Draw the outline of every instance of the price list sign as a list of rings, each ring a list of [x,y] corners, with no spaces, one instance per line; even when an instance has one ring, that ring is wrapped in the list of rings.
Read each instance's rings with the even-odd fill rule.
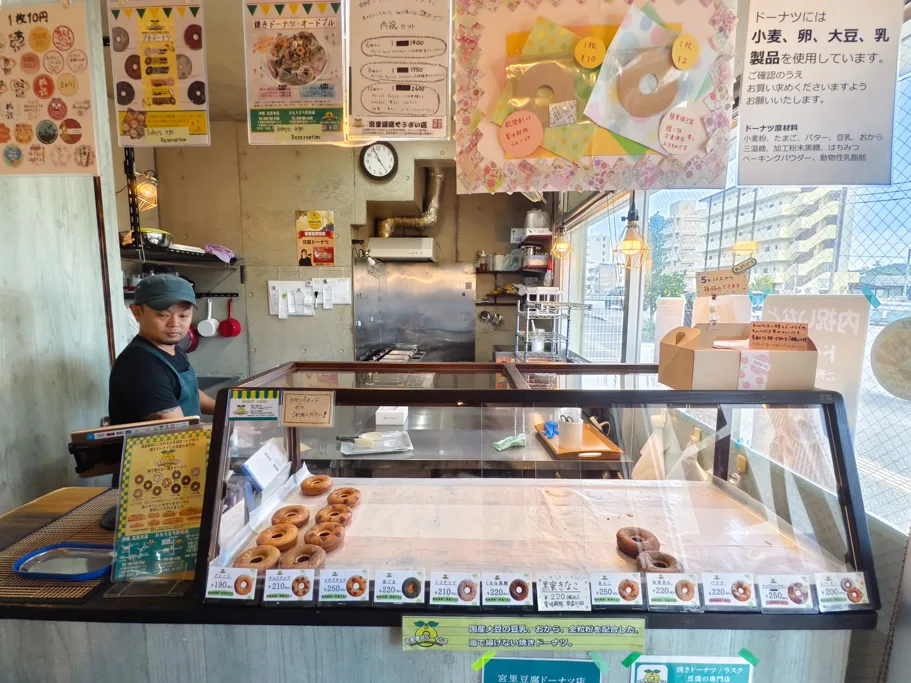
[[[480,574],[465,572],[433,572],[431,576],[430,593],[430,605],[447,605],[468,607],[480,605]]]
[[[761,612],[817,612],[813,597],[810,576],[806,575],[758,575],[757,580],[759,588]]]
[[[314,577],[315,569],[301,569],[299,570],[267,570],[265,576],[264,602],[313,602],[315,581]]]
[[[539,611],[591,611],[591,592],[588,577],[584,575],[564,574],[546,574],[537,576],[536,582]]]
[[[483,573],[482,580],[483,593],[482,600],[484,605],[509,606],[531,606],[533,603],[531,574],[491,573]]]
[[[666,610],[701,611],[701,605],[699,597],[698,578],[695,574],[651,574],[647,575],[648,595],[648,606],[650,610]]]
[[[424,585],[425,575],[423,571],[393,571],[391,572],[377,572],[374,582],[374,604],[378,605],[389,604],[395,605],[402,604],[424,604]]]
[[[592,573],[589,578],[591,587],[591,603],[595,608],[604,607],[642,607],[644,603],[644,591],[642,585],[641,575],[637,573]]]
[[[408,0],[372,0],[350,5],[350,31],[349,52],[350,74],[349,101],[349,139],[448,139],[450,119],[451,0],[424,0],[418,5]]]

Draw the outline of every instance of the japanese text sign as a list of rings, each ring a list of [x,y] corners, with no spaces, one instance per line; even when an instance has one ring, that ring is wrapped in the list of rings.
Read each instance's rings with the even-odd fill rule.
[[[697,297],[736,294],[748,294],[748,277],[746,273],[734,274],[731,269],[700,272],[696,273],[696,289]]]
[[[716,681],[714,683],[752,683],[752,665],[744,659],[735,657],[707,657],[683,656],[679,657],[667,656],[643,655],[636,660],[630,669],[630,683],[687,683]]]
[[[597,664],[590,659],[578,660],[498,658],[494,657],[483,666],[482,683],[508,683],[512,682],[539,683],[570,683],[599,683],[601,679],[601,672]]]
[[[808,324],[804,322],[752,322],[750,326],[750,333],[749,348],[763,350],[779,349],[784,350],[808,350]]]
[[[331,391],[286,392],[283,395],[283,425],[290,426],[328,427],[334,426],[334,413],[335,393]]]
[[[870,185],[891,183],[893,113],[902,19],[902,3],[895,0],[871,0],[867,2],[821,2],[817,0],[766,0],[750,3],[740,109],[739,184],[744,185]]]

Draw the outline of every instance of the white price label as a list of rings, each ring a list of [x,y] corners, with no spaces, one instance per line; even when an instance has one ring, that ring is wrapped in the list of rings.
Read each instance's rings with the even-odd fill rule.
[[[298,569],[296,570],[266,570],[265,578],[264,602],[309,602],[314,600],[315,570],[311,569]]]
[[[595,607],[635,607],[644,605],[644,592],[640,573],[592,573],[590,577],[591,593],[591,604]]]
[[[648,609],[675,609],[679,608],[692,609],[701,607],[698,586],[698,576],[694,574],[674,573],[670,574],[656,573],[647,573],[648,597]]]
[[[206,592],[206,598],[212,598],[246,600],[254,600],[256,593],[256,583],[257,573],[255,569],[215,567],[210,566],[208,570]]]
[[[819,573],[815,575],[820,612],[827,612],[869,608],[870,604],[868,591],[863,573]]]
[[[482,604],[486,606],[533,606],[532,583],[531,574],[502,573],[491,572],[482,574]]]
[[[319,598],[320,602],[368,602],[370,597],[369,582],[370,573],[368,569],[337,569],[335,570],[321,570],[319,577],[320,581]]]
[[[752,574],[723,573],[706,573],[702,574],[703,596],[705,610],[726,609],[755,610],[759,607],[754,587],[754,578]]]
[[[424,591],[425,573],[421,571],[393,571],[391,572],[376,572],[374,580],[374,604],[405,604],[416,603],[423,604],[425,600]]]
[[[761,609],[763,612],[784,611],[800,611],[813,612],[817,611],[812,594],[810,577],[806,575],[758,575],[758,580]]]
[[[587,576],[578,574],[538,574],[536,578],[536,582],[538,605],[538,611],[590,611],[592,605],[590,584]]]
[[[450,605],[466,607],[480,605],[480,574],[465,572],[431,572],[430,605]]]

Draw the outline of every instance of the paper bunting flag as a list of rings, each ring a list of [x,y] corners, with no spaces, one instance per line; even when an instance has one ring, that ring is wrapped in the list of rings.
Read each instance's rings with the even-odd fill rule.
[[[587,123],[577,124],[547,128],[544,132],[544,137],[541,147],[557,155],[574,163],[578,163],[588,148],[594,132],[594,125]]]

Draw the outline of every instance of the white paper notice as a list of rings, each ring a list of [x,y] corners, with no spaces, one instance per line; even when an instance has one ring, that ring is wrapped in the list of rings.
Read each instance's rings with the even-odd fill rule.
[[[349,112],[349,138],[395,139],[399,138],[448,139],[450,116],[450,41],[452,7],[450,0],[424,0],[418,4],[405,0],[372,0],[349,5],[350,17],[349,63],[350,67]]]
[[[739,184],[744,185],[870,185],[891,184],[893,112],[903,4],[895,0],[870,0],[866,2],[822,2],[818,0],[754,0],[750,5],[740,105]]]
[[[538,611],[591,611],[591,590],[588,576],[581,574],[539,574],[536,578],[538,605]]]

